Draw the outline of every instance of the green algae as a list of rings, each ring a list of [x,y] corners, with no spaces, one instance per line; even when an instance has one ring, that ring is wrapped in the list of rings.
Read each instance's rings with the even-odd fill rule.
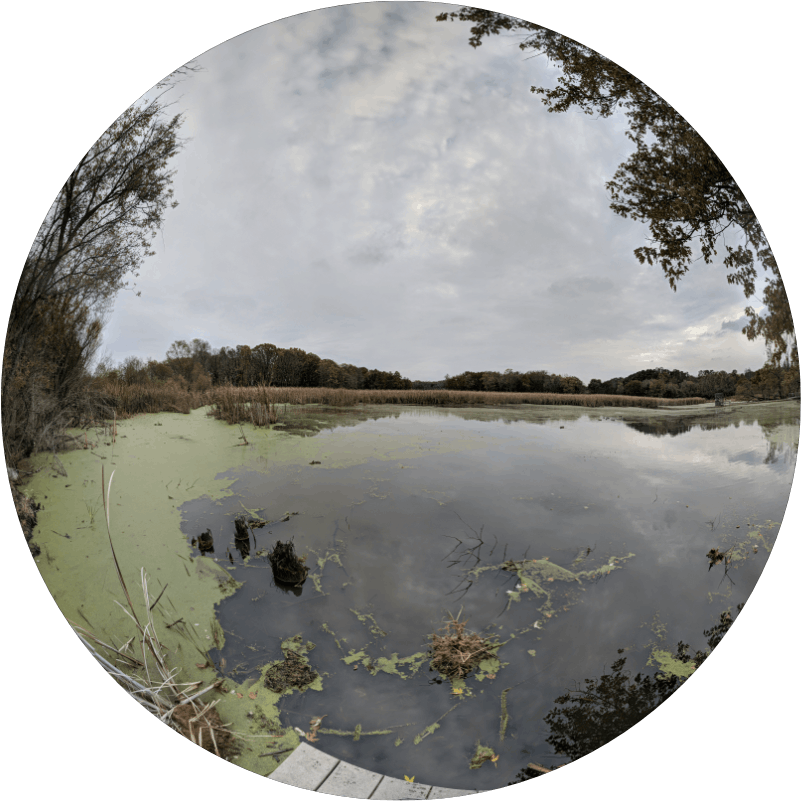
[[[181,668],[180,680],[191,681],[203,678],[194,666],[198,653],[204,654],[216,641],[223,643],[222,633],[214,624],[214,606],[240,586],[222,566],[208,556],[193,557],[181,529],[179,506],[187,500],[204,495],[229,496],[231,480],[219,480],[220,461],[238,452],[226,453],[229,436],[223,428],[212,432],[212,447],[207,448],[197,433],[210,427],[203,414],[184,415],[165,413],[157,416],[164,425],[155,431],[151,415],[118,422],[119,436],[116,443],[101,443],[93,451],[75,450],[60,455],[69,480],[51,480],[46,470],[40,470],[25,486],[26,493],[42,501],[37,536],[46,546],[50,559],[37,560],[41,574],[63,614],[73,622],[88,621],[93,635],[112,644],[119,644],[132,634],[132,623],[114,601],[126,602],[116,577],[103,514],[96,511],[102,494],[99,457],[105,457],[107,482],[114,470],[110,491],[110,526],[117,558],[138,615],[145,611],[139,586],[141,569],[148,573],[152,598],[167,588],[153,612],[156,629],[171,663]],[[47,456],[40,454],[32,460],[34,467],[46,466]],[[178,440],[166,434],[181,434]]]
[[[497,756],[491,747],[483,745],[479,742],[477,742],[475,752],[469,763],[470,769],[479,769],[486,761],[497,761]]]
[[[366,653],[363,649],[358,651],[351,649],[346,657],[342,657],[342,661],[347,665],[350,665],[358,661],[368,660],[369,658]]]
[[[506,697],[508,693],[512,688],[510,687],[503,690],[501,694],[501,716],[500,714],[501,721],[499,733],[500,741],[504,740],[509,720]]]
[[[47,469],[51,457],[42,453],[30,460],[35,473],[23,490],[42,504],[36,534],[44,553],[36,562],[64,617],[117,648],[135,633],[134,625],[117,602],[127,605],[114,570],[102,509],[101,464],[105,466],[106,482],[114,471],[110,492],[110,522],[115,551],[137,615],[144,617],[145,603],[139,586],[142,567],[148,576],[151,603],[164,590],[153,611],[155,628],[169,664],[178,669],[177,682],[209,681],[207,652],[211,647],[223,648],[225,637],[215,617],[216,604],[242,586],[213,556],[194,556],[181,527],[181,505],[202,497],[218,503],[233,494],[231,486],[236,479],[219,477],[233,468],[271,469],[266,454],[284,463],[304,458],[291,449],[298,440],[286,434],[248,430],[249,447],[237,447],[238,430],[207,417],[203,408],[187,414],[142,415],[118,422],[117,442],[100,441],[92,450],[75,449],[58,455],[67,479]],[[261,686],[255,701],[248,697],[247,686],[225,680],[226,693],[218,701],[217,710],[242,743],[236,764],[264,775],[279,762],[257,758],[265,742],[293,748],[299,741],[295,732],[281,729],[276,696]],[[257,520],[264,520],[264,511],[247,509],[240,501],[244,511]],[[323,689],[319,677],[310,689]]]
[[[692,675],[695,670],[695,664],[692,662],[683,662],[668,650],[654,647],[648,659],[647,664],[653,666],[657,666],[662,674],[669,676],[674,676],[686,678]]]
[[[379,671],[387,674],[400,676],[404,680],[417,673],[427,656],[425,652],[419,652],[409,656],[400,658],[397,653],[393,653],[389,658],[383,657],[373,660],[374,670],[370,672],[374,675]]]
[[[656,666],[659,672],[656,676],[662,675],[663,677],[676,676],[682,678],[687,678],[692,675],[695,670],[695,664],[691,661],[686,663],[665,647],[667,640],[667,627],[661,620],[659,613],[656,613],[648,627],[656,637],[656,642],[651,641],[644,648],[651,648],[646,664],[650,666]]]
[[[556,582],[582,584],[586,581],[593,581],[621,568],[626,561],[634,557],[633,552],[622,556],[613,556],[605,563],[596,568],[574,572],[551,562],[548,557],[537,559],[508,560],[501,565],[488,565],[474,568],[467,572],[467,576],[476,578],[483,573],[501,568],[517,575],[518,583],[514,590],[507,590],[508,599],[506,609],[514,602],[519,602],[524,595],[541,600],[538,610],[548,619],[556,613],[555,594],[551,585]],[[562,611],[566,611],[575,598],[561,604]]]
[[[413,740],[414,745],[419,745],[421,741],[441,727],[438,722],[435,722],[416,735]]]
[[[340,640],[337,637],[335,632],[330,628],[326,622],[322,622],[320,629],[332,636],[336,645],[339,650],[343,650]]]
[[[379,736],[392,734],[395,730],[391,729],[387,729],[368,731],[362,729],[361,724],[357,724],[354,730],[346,730],[323,728],[318,729],[318,734],[328,734],[338,736],[352,736],[354,741],[358,741],[361,737],[372,736]]]
[[[370,623],[369,630],[374,637],[384,637],[388,635],[377,623],[372,613],[362,613],[355,609],[349,609],[365,627]]]
[[[440,727],[440,721],[457,708],[458,704],[455,704],[435,721],[433,723],[426,727],[414,737],[413,742],[414,745],[418,745],[427,737]]]
[[[427,653],[420,652],[404,657],[399,657],[399,653],[394,653],[389,657],[371,657],[364,648],[359,650],[351,649],[347,656],[340,658],[347,666],[359,662],[374,676],[381,672],[391,675],[395,675],[404,680],[416,674],[427,658]]]
[[[317,556],[316,562],[317,568],[314,573],[311,573],[307,576],[312,580],[315,590],[322,595],[326,595],[322,587],[322,579],[325,566],[328,562],[333,562],[343,569],[345,569],[341,560],[341,553],[343,546],[342,541],[336,540],[334,548],[328,548],[323,555],[312,549],[311,553]]]

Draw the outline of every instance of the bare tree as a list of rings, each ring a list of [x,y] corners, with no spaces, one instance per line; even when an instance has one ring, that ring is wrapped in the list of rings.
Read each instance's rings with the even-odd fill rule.
[[[29,251],[12,305],[3,358],[2,393],[2,428],[7,462],[40,447],[41,431],[53,429],[55,418],[70,417],[69,405],[77,402],[76,385],[87,375],[86,366],[98,346],[103,316],[118,291],[130,284],[150,249],[168,206],[174,207],[170,161],[184,144],[178,134],[182,120],[181,115],[169,116],[165,94],[181,74],[198,69],[190,64],[159,83],[155,98],[139,102],[125,111],[80,159],[56,197],[41,226]]]

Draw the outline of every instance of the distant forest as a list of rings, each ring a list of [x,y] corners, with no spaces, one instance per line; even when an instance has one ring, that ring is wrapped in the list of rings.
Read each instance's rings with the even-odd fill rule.
[[[171,345],[163,361],[128,358],[116,367],[107,359],[100,362],[95,371],[96,378],[134,384],[179,380],[195,391],[223,385],[243,387],[260,385],[357,389],[439,389],[502,392],[542,392],[564,394],[601,394],[669,398],[696,397],[714,398],[716,393],[746,398],[785,398],[799,394],[799,367],[767,365],[757,370],[731,371],[700,370],[696,377],[684,371],[652,368],[604,381],[594,378],[586,385],[576,376],[554,374],[544,370],[534,370],[522,373],[509,369],[502,371],[468,371],[436,381],[411,380],[400,373],[360,367],[347,363],[340,364],[295,347],[281,348],[271,344],[213,348],[204,340],[194,339],[190,342],[180,339]]]

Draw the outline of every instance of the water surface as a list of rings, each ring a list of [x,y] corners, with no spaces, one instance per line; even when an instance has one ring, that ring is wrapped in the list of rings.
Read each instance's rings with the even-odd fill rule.
[[[212,531],[215,555],[244,586],[218,605],[218,619],[227,636],[223,649],[211,653],[222,672],[237,679],[257,677],[263,664],[281,658],[280,642],[297,634],[314,643],[309,662],[323,677],[323,691],[294,692],[280,701],[282,723],[308,730],[311,717],[326,715],[323,726],[352,734],[321,734],[318,748],[355,764],[394,776],[414,775],[418,782],[485,790],[507,785],[528,761],[551,765],[565,762],[545,740],[551,732],[544,719],[560,695],[587,678],[602,676],[622,653],[628,671],[655,675],[663,654],[674,651],[680,639],[694,650],[707,648],[703,633],[748,598],[763,568],[788,500],[798,445],[798,404],[784,403],[706,413],[647,413],[641,409],[613,416],[573,409],[501,410],[438,410],[405,408],[338,415],[313,437],[320,447],[320,464],[246,464],[223,475],[233,481],[231,498],[191,500],[181,508],[186,536]],[[461,694],[428,667],[427,640],[451,614],[469,622],[469,628],[500,639],[500,669],[468,678]],[[265,553],[276,540],[291,538],[313,570],[300,591],[275,585]],[[518,575],[500,566],[509,559],[546,561],[582,577],[580,581],[542,581],[548,597],[518,591]],[[273,523],[254,531],[248,554],[235,547],[233,517],[245,509]],[[479,741],[500,757],[475,771],[468,768]],[[707,554],[713,547],[729,553],[733,562],[711,567]],[[393,673],[378,669],[379,659],[412,658]]]

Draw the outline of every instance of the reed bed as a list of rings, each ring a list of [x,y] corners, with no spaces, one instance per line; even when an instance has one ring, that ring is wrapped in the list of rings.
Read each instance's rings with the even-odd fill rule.
[[[160,383],[152,382],[128,384],[119,381],[105,382],[101,385],[101,391],[105,404],[120,418],[130,417],[136,414],[168,411],[188,414],[191,410],[207,405],[211,402],[208,391],[190,390],[183,381],[170,380]]]
[[[438,406],[490,406],[524,404],[541,405],[566,405],[590,407],[635,407],[655,408],[663,406],[694,405],[707,402],[705,398],[682,398],[674,399],[598,394],[514,393],[447,390],[384,390],[372,389],[366,390],[262,386],[242,387],[222,386],[208,391],[213,416],[231,423],[249,422],[258,426],[276,422],[280,404],[301,405],[312,404],[345,407],[353,407],[363,404],[392,404]]]

